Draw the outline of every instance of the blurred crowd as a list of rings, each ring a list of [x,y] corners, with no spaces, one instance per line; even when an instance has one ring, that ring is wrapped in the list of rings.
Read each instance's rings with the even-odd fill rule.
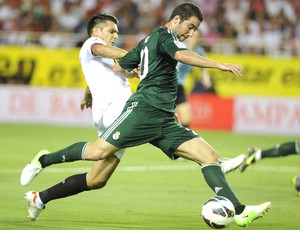
[[[131,48],[142,37],[158,26],[166,22],[175,6],[185,1],[171,0],[54,0],[0,0],[0,44],[31,44],[49,47],[70,46],[78,46],[87,35],[85,29],[87,21],[91,15],[100,12],[115,15],[119,20],[120,46]],[[300,0],[195,0],[191,2],[195,2],[203,11],[205,18],[200,27],[203,45],[207,51],[227,53],[247,53],[275,55],[300,56]]]

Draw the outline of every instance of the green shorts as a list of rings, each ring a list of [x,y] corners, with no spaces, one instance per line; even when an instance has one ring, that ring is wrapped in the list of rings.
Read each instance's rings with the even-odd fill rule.
[[[195,132],[182,126],[175,121],[173,114],[153,107],[142,101],[137,102],[127,102],[122,113],[102,135],[101,138],[114,146],[121,148],[126,148],[141,145],[149,142],[153,145],[161,149],[169,158],[174,159],[178,158],[174,154],[178,147],[183,143],[199,136]]]

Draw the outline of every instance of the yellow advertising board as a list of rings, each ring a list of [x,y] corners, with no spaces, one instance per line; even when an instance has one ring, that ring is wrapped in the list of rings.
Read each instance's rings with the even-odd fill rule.
[[[210,69],[209,72],[214,82],[217,93],[221,96],[228,97],[232,97],[236,95],[259,95],[282,96],[295,96],[300,97],[300,58],[274,58],[262,56],[240,55],[227,55],[207,54],[208,58],[218,61],[228,63],[237,63],[244,67],[244,74],[243,78],[236,77],[229,73]],[[30,78],[30,84],[38,86],[85,87],[86,85],[79,61],[79,48],[48,49],[39,47],[5,46],[0,46],[0,77],[11,77],[18,73],[23,74],[25,78]],[[201,73],[200,68],[194,68],[186,83],[186,88],[190,91],[192,90],[196,80]],[[130,80],[133,91],[136,87],[138,80]]]
[[[225,72],[210,69],[209,73],[215,85],[216,92],[221,96],[228,97],[232,97],[236,95],[255,95],[278,96],[293,96],[300,97],[300,58],[283,58],[275,58],[263,56],[239,55],[226,55],[208,54],[208,58],[221,62],[228,63],[233,63],[240,64],[244,69],[244,73],[242,78],[236,77],[232,74]],[[202,72],[198,68],[194,68],[192,72],[189,76],[186,83],[186,87],[190,92],[193,88],[196,80]]]
[[[17,73],[22,74],[26,78],[30,78],[30,85],[38,86],[86,87],[86,85],[79,61],[79,49],[75,48],[53,49],[49,49],[38,47],[21,47],[2,46],[0,49],[0,76],[9,78]]]

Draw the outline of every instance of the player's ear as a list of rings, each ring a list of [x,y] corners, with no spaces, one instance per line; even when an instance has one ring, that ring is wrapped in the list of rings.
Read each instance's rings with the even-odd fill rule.
[[[99,37],[101,30],[100,32],[100,28],[96,27],[95,26],[92,30],[92,36]]]
[[[173,18],[173,22],[175,25],[180,23],[180,19],[181,20],[179,15],[177,15]]]

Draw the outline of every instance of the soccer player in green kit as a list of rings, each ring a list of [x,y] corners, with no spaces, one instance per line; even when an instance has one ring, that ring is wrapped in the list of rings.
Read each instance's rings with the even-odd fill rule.
[[[231,72],[241,78],[243,70],[239,65],[219,63],[202,57],[193,52],[188,50],[182,42],[193,34],[198,28],[203,19],[202,11],[195,5],[191,3],[183,3],[175,8],[165,26],[160,27],[145,38],[131,51],[117,62],[113,68],[115,72],[130,71],[140,66],[141,74],[141,81],[135,94],[130,97],[126,104],[122,113],[104,133],[94,143],[79,142],[56,152],[42,156],[39,160],[31,163],[44,168],[50,165],[65,162],[80,160],[88,160],[97,161],[110,156],[121,149],[149,143],[159,148],[171,159],[182,157],[198,163],[202,168],[202,172],[208,185],[217,195],[226,197],[234,204],[236,212],[235,221],[239,226],[245,227],[254,220],[262,216],[271,206],[270,201],[259,205],[245,206],[238,199],[227,182],[218,162],[219,157],[217,151],[195,132],[180,125],[175,118],[175,104],[177,88],[177,65],[178,61],[194,66],[201,67],[214,68]],[[70,195],[89,190],[86,179],[82,179],[75,183],[86,186],[77,186],[71,183],[67,189],[65,185],[61,185],[65,190],[69,190]],[[47,197],[47,202],[51,200],[66,197],[65,191],[62,196],[57,188],[55,194],[42,194]],[[34,172],[27,177],[34,179]],[[34,201],[29,205],[34,208]]]
[[[267,149],[263,149],[255,147],[249,147],[248,149],[248,153],[246,157],[246,161],[242,164],[241,168],[241,172],[244,172],[246,169],[248,167],[256,162],[266,158],[276,158],[283,157],[296,154],[300,154],[300,139],[297,140],[288,142],[286,142],[282,143],[275,146]]]

